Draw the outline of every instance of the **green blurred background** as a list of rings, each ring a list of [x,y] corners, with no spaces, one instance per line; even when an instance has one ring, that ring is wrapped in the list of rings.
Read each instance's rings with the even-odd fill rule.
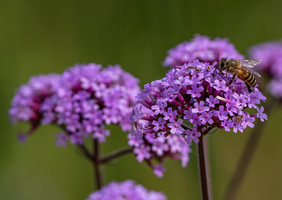
[[[242,0],[231,3],[224,1],[173,1],[157,0],[145,1],[123,0],[119,1],[61,0],[40,1],[36,0],[1,0],[0,5],[0,84],[1,93],[0,106],[1,111],[0,158],[0,200],[77,200],[84,199],[93,189],[92,165],[78,153],[77,149],[70,145],[66,148],[56,148],[55,143],[55,132],[59,130],[50,126],[41,127],[24,145],[17,142],[16,135],[19,130],[27,130],[27,125],[11,126],[7,113],[16,88],[28,81],[31,76],[45,73],[60,72],[76,63],[85,63],[118,64],[141,80],[141,85],[163,77],[167,70],[161,66],[167,50],[179,43],[190,39],[197,33],[217,37],[228,37],[241,53],[245,54],[248,47],[259,42],[282,39],[282,23],[281,1]],[[108,164],[104,169],[106,181],[132,179],[150,189],[164,191],[169,200],[200,199],[200,193],[195,146],[193,146],[193,152],[187,168],[182,169],[179,161],[166,161],[167,170],[163,178],[157,178],[145,164],[139,164],[133,155],[128,155],[115,162]],[[281,108],[272,113],[267,123],[259,146],[238,196],[240,200],[282,199],[282,141]],[[209,137],[210,163],[212,178],[213,199],[221,199],[237,163],[240,154],[249,136],[250,128],[242,134],[228,133],[220,131]],[[105,153],[127,146],[126,134],[114,127],[111,135],[102,147]]]

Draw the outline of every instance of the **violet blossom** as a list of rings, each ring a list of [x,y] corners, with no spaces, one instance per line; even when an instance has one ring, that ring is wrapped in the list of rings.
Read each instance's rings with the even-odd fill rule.
[[[30,123],[31,127],[29,131],[25,134],[20,134],[18,138],[21,142],[25,141],[26,137],[34,132],[35,129],[40,125],[43,115],[42,111],[41,109],[44,101],[52,96],[55,92],[59,85],[59,80],[60,76],[57,74],[48,74],[46,75],[41,75],[35,76],[30,79],[27,84],[22,85],[17,91],[16,95],[13,98],[9,112],[10,117],[12,122],[15,123],[22,122],[26,122]]]
[[[57,125],[63,130],[56,134],[57,140],[56,144],[60,146],[65,146],[68,140],[73,144],[82,144],[85,138],[91,137],[96,139],[100,142],[104,142],[106,138],[110,133],[106,126],[109,125],[120,125],[123,131],[127,131],[131,129],[130,117],[135,100],[135,96],[140,90],[138,84],[138,80],[128,73],[124,71],[118,66],[110,66],[103,69],[101,65],[93,64],[86,65],[76,65],[67,69],[62,75],[49,75],[32,78],[28,84],[21,87],[13,100],[11,109],[9,111],[12,121],[23,121],[38,125],[51,124]],[[25,137],[19,136],[22,141],[29,133]]]
[[[206,36],[200,35],[196,35],[192,40],[188,42],[184,42],[169,50],[168,55],[165,59],[163,65],[166,66],[175,67],[181,65],[185,63],[191,62],[197,59],[203,62],[207,62],[211,64],[216,61],[218,62],[222,57],[227,58],[243,59],[242,55],[238,53],[233,44],[228,41],[228,39],[216,38],[213,40]]]
[[[166,196],[163,193],[154,191],[150,191],[145,188],[141,185],[138,185],[133,182],[135,181],[127,180],[126,181],[118,183],[119,182],[112,182],[105,186],[101,189],[90,194],[87,200],[166,200]]]
[[[43,120],[45,123],[49,123],[53,121],[52,114],[56,120],[56,124],[63,128],[63,132],[71,142],[73,144],[83,144],[83,139],[89,137],[98,139],[99,142],[104,142],[106,137],[111,133],[106,129],[106,125],[120,125],[123,131],[127,131],[131,129],[130,120],[130,115],[132,111],[132,107],[135,102],[135,96],[139,91],[138,80],[128,73],[124,71],[118,66],[110,66],[106,68],[101,68],[101,65],[93,64],[89,64],[87,65],[77,65],[66,70],[61,77],[61,85],[57,90],[56,94],[51,97],[42,107],[43,114]],[[59,140],[57,144],[64,144],[66,143],[60,139],[66,140],[65,136],[63,137],[57,134]]]
[[[157,165],[153,165],[153,160],[160,164],[167,158],[172,158],[181,159],[184,167],[189,160],[188,153],[191,151],[189,145],[193,141],[197,143],[199,137],[203,134],[208,134],[210,130],[217,128],[229,131],[233,128],[233,132],[242,131],[247,127],[253,127],[255,118],[260,118],[262,122],[267,117],[263,112],[263,107],[259,107],[260,101],[267,100],[255,86],[254,91],[250,93],[244,82],[237,77],[229,86],[228,84],[233,76],[224,72],[220,74],[216,67],[216,61],[212,66],[208,63],[203,63],[196,60],[192,62],[171,70],[167,73],[166,77],[145,85],[145,89],[137,96],[138,102],[135,106],[132,118],[133,120],[133,130],[129,137],[129,144],[134,147],[134,151],[140,161],[145,160],[154,170]],[[157,144],[159,149],[163,144],[163,154],[158,154],[154,149]],[[255,114],[249,114],[245,109],[252,108]],[[198,88],[202,88],[198,95],[194,95]],[[193,79],[198,79],[197,83],[190,82]],[[162,112],[156,112],[157,105]],[[173,149],[176,144],[177,148]]]
[[[282,78],[282,41],[280,42],[272,42],[264,43],[252,46],[249,50],[249,54],[251,58],[263,60],[262,61],[256,68],[268,74],[272,79],[275,78]]]
[[[278,42],[271,42],[259,44],[254,46],[250,48],[249,53],[251,58],[260,59],[263,61],[256,68],[260,70],[268,75],[270,79],[266,86],[271,95],[276,98],[281,100],[282,98],[282,45],[282,41]]]

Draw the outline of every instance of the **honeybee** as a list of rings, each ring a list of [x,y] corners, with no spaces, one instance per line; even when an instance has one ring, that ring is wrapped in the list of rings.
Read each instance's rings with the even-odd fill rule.
[[[244,81],[247,87],[249,92],[253,92],[253,88],[256,84],[256,80],[254,76],[261,77],[261,75],[257,72],[250,69],[263,61],[256,59],[247,59],[243,60],[229,59],[223,58],[220,60],[220,64],[219,66],[220,68],[219,73],[220,73],[224,70],[229,73],[234,75],[228,84],[229,86],[237,76],[242,80]]]

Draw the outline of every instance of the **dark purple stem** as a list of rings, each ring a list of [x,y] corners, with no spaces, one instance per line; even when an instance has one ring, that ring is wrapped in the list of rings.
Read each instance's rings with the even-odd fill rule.
[[[102,171],[101,165],[102,163],[100,161],[100,146],[98,140],[99,139],[93,139],[93,143],[94,157],[93,161],[92,161],[95,173],[95,179],[94,179],[96,183],[97,189],[100,190],[103,184]]]
[[[239,162],[235,172],[230,182],[225,194],[225,200],[232,200],[236,199],[237,194],[239,190],[239,188],[243,181],[249,165],[250,164],[255,151],[261,138],[264,126],[265,126],[266,122],[262,123],[260,122],[253,128],[251,134],[243,151]],[[269,102],[266,107],[264,112],[268,115],[269,115],[271,111],[272,111],[276,104],[276,102]]]
[[[198,156],[199,170],[201,186],[202,196],[202,200],[211,200],[210,180],[209,170],[208,169],[207,162],[207,158],[206,143],[203,135],[199,137],[199,142],[197,146],[198,148]]]
[[[133,148],[131,147],[129,148],[127,148],[119,150],[115,152],[111,153],[100,159],[101,164],[102,163],[105,163],[110,161],[119,157],[133,152]]]
[[[77,146],[81,149],[80,150],[84,155],[86,157],[90,160],[94,160],[94,156],[92,155],[91,154],[87,148],[82,144],[83,145],[79,145]]]
[[[119,150],[108,155],[104,157],[101,157],[100,152],[100,147],[99,143],[97,139],[94,139],[93,142],[93,154],[89,151],[85,145],[81,144],[82,145],[77,145],[84,156],[90,160],[93,164],[94,172],[94,180],[96,183],[98,191],[103,185],[102,166],[102,164],[106,163],[121,156],[134,152],[132,147]]]

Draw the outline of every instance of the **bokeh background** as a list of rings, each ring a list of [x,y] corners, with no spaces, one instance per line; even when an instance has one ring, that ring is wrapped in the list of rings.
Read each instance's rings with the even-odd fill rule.
[[[84,63],[119,64],[127,71],[139,78],[141,87],[146,83],[163,77],[167,70],[161,65],[166,55],[166,51],[179,43],[190,39],[197,33],[215,37],[227,37],[241,53],[245,54],[248,47],[257,43],[282,39],[282,22],[281,1],[273,0],[238,0],[231,3],[224,1],[165,1],[161,0],[145,1],[123,0],[119,1],[111,0],[100,1],[94,0],[50,0],[46,1],[30,0],[1,0],[0,5],[0,89],[1,95],[0,102],[1,116],[0,125],[1,129],[0,140],[0,199],[15,200],[74,200],[85,199],[94,188],[92,167],[84,157],[79,154],[76,148],[70,145],[66,148],[55,147],[55,136],[56,128],[49,126],[42,127],[24,144],[20,144],[16,138],[18,131],[27,129],[26,125],[11,126],[7,113],[13,96],[20,85],[27,82],[31,76],[53,72],[60,73],[66,68],[76,63]],[[277,108],[269,117],[261,140],[238,196],[240,200],[282,199],[282,141],[281,108]],[[200,199],[200,190],[198,178],[196,151],[194,145],[190,163],[183,170],[179,161],[166,161],[167,170],[163,178],[157,178],[149,167],[136,161],[133,155],[127,155],[105,166],[106,181],[132,179],[150,189],[164,191],[169,200]],[[243,148],[249,136],[250,128],[243,133],[227,133],[220,131],[209,137],[210,163],[212,178],[213,199],[221,199],[227,186]],[[112,127],[112,134],[102,146],[104,153],[127,146],[126,133],[121,132],[119,128]]]

